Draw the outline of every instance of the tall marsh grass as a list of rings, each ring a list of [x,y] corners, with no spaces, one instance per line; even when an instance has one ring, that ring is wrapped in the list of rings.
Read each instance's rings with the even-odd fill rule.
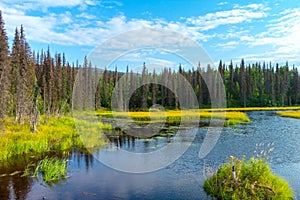
[[[46,125],[42,124],[38,126],[38,133],[32,133],[29,125],[19,125],[11,118],[6,119],[3,123],[3,127],[2,134],[0,131],[0,162],[2,162],[17,156],[22,156],[26,154],[35,155],[35,156],[51,152],[62,153],[67,153],[72,151],[72,147],[85,148],[77,129],[76,130],[74,119],[70,117],[63,117],[57,118],[51,117],[49,121]],[[112,127],[108,125],[104,125],[100,122],[94,122],[90,128],[85,130],[87,132],[91,132],[97,129],[94,127],[100,127],[108,129]],[[99,135],[103,135],[97,131],[97,133],[93,132],[95,137],[90,138],[90,140],[95,140],[96,135],[98,135],[97,145],[105,145],[104,139]],[[85,123],[85,121],[83,120],[75,123]]]
[[[38,162],[37,164],[29,164],[26,168],[24,174],[24,176],[29,176],[37,178],[37,179],[42,178],[44,182],[48,183],[46,184],[51,184],[67,178],[67,160],[65,159],[55,158],[57,157],[50,158],[46,157]]]
[[[245,161],[245,159],[240,160],[234,157],[230,157],[230,163],[222,165],[215,174],[204,182],[204,188],[205,192],[214,198],[219,199],[229,200],[242,199],[293,199],[293,192],[286,181],[278,176],[273,174],[265,159],[256,159],[252,158],[248,161]],[[234,174],[232,170],[234,166]]]

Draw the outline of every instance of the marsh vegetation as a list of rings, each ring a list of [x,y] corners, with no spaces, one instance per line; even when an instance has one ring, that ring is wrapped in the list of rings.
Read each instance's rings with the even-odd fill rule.
[[[214,175],[206,180],[203,187],[206,192],[213,197],[217,199],[221,199],[228,200],[232,199],[236,200],[241,199],[293,199],[293,192],[290,188],[288,183],[283,179],[278,176],[273,174],[268,164],[266,159],[259,158],[252,158],[247,161],[243,157],[240,161],[238,158],[231,156],[230,158],[230,162],[225,164],[220,167]]]
[[[295,111],[289,112],[285,111],[287,112],[277,112],[278,115],[284,117],[299,118],[300,118],[300,111]]]
[[[23,175],[33,177],[39,179],[50,185],[53,183],[56,183],[62,180],[67,178],[67,159],[63,158],[51,157],[53,158],[46,157],[36,163],[31,163],[26,166],[25,170]]]

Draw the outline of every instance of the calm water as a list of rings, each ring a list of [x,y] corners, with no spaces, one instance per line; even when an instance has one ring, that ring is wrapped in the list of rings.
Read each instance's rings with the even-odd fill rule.
[[[173,163],[165,168],[154,172],[141,174],[135,174],[120,172],[105,166],[91,155],[82,154],[74,150],[71,156],[68,168],[70,178],[50,187],[43,183],[29,178],[20,177],[19,174],[11,176],[0,177],[0,199],[119,199],[210,199],[202,189],[203,179],[211,174],[210,170],[215,170],[218,166],[228,160],[229,155],[240,157],[244,155],[248,158],[264,152],[274,147],[274,151],[268,154],[273,172],[283,177],[288,181],[295,192],[297,198],[300,198],[300,120],[276,116],[274,111],[251,112],[247,113],[253,122],[247,124],[224,128],[220,138],[217,144],[214,148],[204,159],[199,159],[198,154],[199,150],[205,136],[207,128],[199,128],[193,143],[183,155]],[[112,144],[107,147],[113,152],[117,152],[115,149],[121,148],[133,152],[150,152],[162,147],[168,143],[173,142],[173,137],[169,135],[164,137],[156,137],[149,140],[142,140],[127,136],[112,139]],[[17,170],[22,170],[22,165],[15,164],[9,169],[0,169],[0,174],[6,173],[8,174]],[[98,156],[105,156],[104,150],[100,150],[95,154]],[[126,162],[126,158],[119,161]]]

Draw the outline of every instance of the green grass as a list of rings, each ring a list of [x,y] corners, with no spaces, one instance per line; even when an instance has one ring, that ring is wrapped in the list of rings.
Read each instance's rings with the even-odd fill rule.
[[[43,181],[50,185],[51,184],[67,178],[67,160],[65,159],[60,159],[55,157],[51,158],[46,157],[42,160],[39,161],[36,165],[30,164],[26,167],[24,174],[24,176],[30,176],[40,179],[38,178],[42,177]]]
[[[2,121],[2,130],[0,130],[0,165],[6,166],[8,163],[12,163],[20,158],[27,158],[25,163],[29,162],[34,163],[40,158],[46,155],[68,155],[74,147],[78,148],[81,152],[91,152],[91,151],[107,144],[107,142],[101,131],[103,130],[112,129],[112,125],[104,124],[98,121],[93,121],[91,122],[86,119],[76,119],[66,116],[58,118],[52,117],[46,125],[42,124],[38,125],[38,133],[32,133],[29,124],[19,125],[11,118],[8,118]],[[47,157],[35,164],[31,164],[26,167],[24,175],[32,175],[31,171],[34,171],[33,176],[38,177],[41,175],[46,183],[50,183],[58,181],[65,178],[67,172],[66,159],[50,158]],[[43,122],[43,117],[39,120]]]
[[[98,128],[107,129],[112,129],[111,125],[104,125],[100,122],[87,122],[84,120],[76,120],[76,126],[73,118],[69,117],[61,117],[59,118],[51,117],[47,125],[42,124],[38,126],[38,132],[34,134],[32,133],[29,125],[18,125],[11,117],[3,121],[3,130],[0,130],[0,163],[18,156],[30,155],[34,155],[34,156],[46,154],[53,152],[58,153],[67,153],[71,151],[74,146],[80,149],[84,149],[86,144],[88,143],[87,138],[77,133],[79,132],[78,127],[84,129],[85,133],[94,135],[90,139],[92,142],[97,136],[97,146],[103,145],[107,144]],[[85,142],[81,141],[83,137],[85,138]],[[88,127],[81,125],[83,124],[88,125]],[[90,147],[93,145],[89,143]]]
[[[252,158],[248,161],[245,161],[245,159],[240,160],[234,157],[230,157],[230,163],[225,164],[219,168],[217,172],[213,176],[206,180],[203,187],[206,193],[211,196],[217,199],[258,199],[293,199],[293,193],[289,186],[287,182],[278,176],[273,174],[270,168],[267,163],[266,159],[256,159]],[[236,178],[234,179],[232,172],[232,166],[235,166]]]

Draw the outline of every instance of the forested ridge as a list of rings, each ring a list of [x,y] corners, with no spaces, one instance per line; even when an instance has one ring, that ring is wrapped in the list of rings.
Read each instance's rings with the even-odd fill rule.
[[[12,46],[9,48],[5,25],[0,11],[0,119],[9,116],[14,116],[16,121],[21,125],[27,121],[34,126],[38,123],[39,115],[45,114],[45,123],[50,115],[59,115],[70,112],[72,107],[72,95],[73,87],[78,71],[83,78],[81,82],[83,88],[94,87],[94,90],[81,90],[86,92],[94,91],[94,98],[93,105],[87,105],[96,109],[111,107],[111,94],[119,80],[123,81],[118,88],[118,106],[120,110],[128,109],[125,102],[129,100],[129,109],[134,110],[146,109],[155,104],[159,104],[170,109],[180,108],[180,104],[172,91],[185,91],[178,82],[177,78],[180,74],[188,81],[193,89],[201,108],[210,107],[211,99],[218,98],[220,85],[224,83],[227,103],[227,107],[270,106],[287,106],[299,104],[299,97],[300,83],[298,69],[294,66],[289,66],[287,61],[283,67],[276,63],[261,63],[245,64],[243,58],[238,65],[231,62],[226,64],[221,61],[216,69],[209,66],[201,66],[201,60],[195,69],[184,70],[178,63],[178,70],[172,70],[167,66],[162,72],[148,71],[146,62],[144,64],[143,71],[139,74],[128,69],[124,72],[118,72],[117,68],[113,70],[100,70],[96,68],[85,58],[83,64],[73,63],[68,62],[64,53],[58,53],[51,55],[49,48],[45,51],[41,50],[37,52],[31,50],[30,46],[26,40],[24,27],[16,28]],[[209,93],[203,78],[208,76],[207,80],[214,84],[213,90]],[[142,85],[136,91],[129,91],[138,85]],[[215,83],[219,74],[222,82]],[[128,94],[134,94],[127,99]]]

